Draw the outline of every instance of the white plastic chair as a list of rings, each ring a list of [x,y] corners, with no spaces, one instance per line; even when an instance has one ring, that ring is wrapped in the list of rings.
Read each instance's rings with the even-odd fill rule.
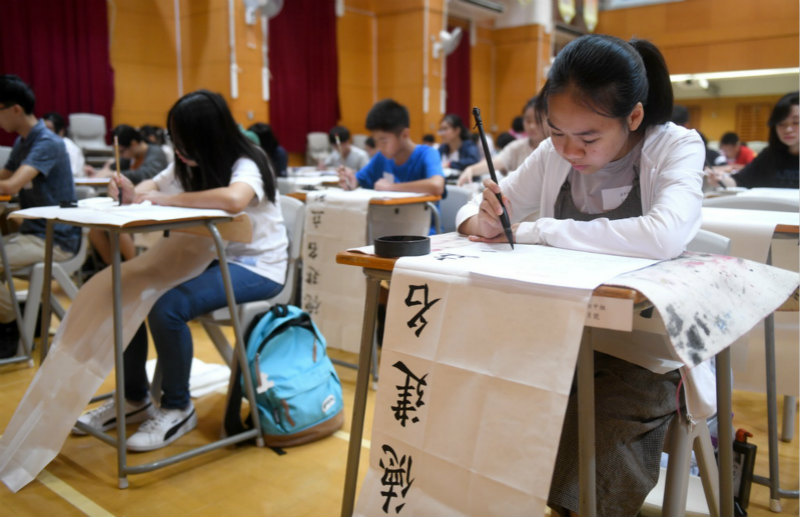
[[[473,190],[463,187],[446,185],[447,196],[440,201],[439,205],[441,216],[440,215],[441,225],[441,233],[446,233],[456,231],[455,222],[455,218],[459,209],[471,199]]]
[[[44,277],[44,261],[12,271],[13,276],[28,279],[29,284],[27,290],[22,290],[17,292],[18,301],[25,302],[22,331],[28,343],[33,343],[39,311],[41,306],[41,300]],[[52,265],[52,277],[59,285],[70,300],[74,299],[78,291],[78,287],[71,278],[75,273],[79,271],[86,259],[88,251],[88,228],[83,228],[81,238],[80,246],[75,255],[64,261],[54,261]],[[58,301],[55,296],[51,295],[51,307],[58,317],[62,320],[66,311]]]
[[[104,116],[96,114],[84,113],[74,113],[69,115],[69,131],[72,139],[84,152],[94,150],[107,151],[112,148],[107,144],[105,139],[106,131],[106,121]]]
[[[0,146],[0,169],[4,168],[5,165],[10,155],[12,148],[13,147],[5,146]]]
[[[273,306],[279,304],[296,304],[297,298],[297,288],[299,284],[300,262],[305,213],[305,203],[291,197],[280,195],[279,200],[289,241],[288,257],[286,281],[282,290],[274,298],[238,304],[238,315],[242,330],[247,328],[254,317],[269,310]],[[227,306],[199,319],[204,329],[228,365],[232,365],[233,359],[233,349],[222,331],[220,327],[231,325],[230,313]]]
[[[317,165],[317,160],[324,159],[331,151],[330,143],[328,138],[328,134],[323,132],[311,132],[307,134],[306,159],[306,163],[309,165]]]

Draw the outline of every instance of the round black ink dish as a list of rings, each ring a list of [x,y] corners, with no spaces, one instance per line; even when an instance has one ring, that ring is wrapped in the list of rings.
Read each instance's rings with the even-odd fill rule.
[[[375,255],[386,258],[394,258],[406,256],[418,256],[430,253],[430,239],[426,236],[386,236],[375,239],[374,243]]]

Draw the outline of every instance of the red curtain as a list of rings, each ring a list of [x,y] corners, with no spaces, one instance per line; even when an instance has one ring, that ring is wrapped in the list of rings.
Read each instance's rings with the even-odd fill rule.
[[[57,111],[67,119],[70,113],[83,112],[104,115],[110,128],[114,81],[109,56],[109,39],[106,0],[3,0],[2,5],[2,29],[0,33],[0,72],[16,74],[31,86],[36,96],[35,114],[39,116],[50,111]],[[0,129],[0,145],[11,145],[16,135],[11,135]]]
[[[327,131],[339,121],[338,82],[335,0],[291,0],[285,2],[279,14],[269,22],[270,96],[270,123],[283,146],[290,152],[305,152],[307,133],[313,131]]]
[[[462,37],[460,43],[452,53],[446,57],[446,112],[459,115],[467,127],[472,127],[472,122],[470,100],[470,47],[468,30],[462,29]],[[455,27],[449,27],[447,32],[452,32]]]

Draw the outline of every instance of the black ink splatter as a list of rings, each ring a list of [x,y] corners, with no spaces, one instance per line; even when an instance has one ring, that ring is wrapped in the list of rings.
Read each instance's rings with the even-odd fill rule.
[[[701,319],[698,314],[696,314],[694,319],[695,319],[696,324],[703,330],[706,336],[710,335],[710,330],[706,324]]]
[[[683,326],[683,320],[678,314],[675,310],[671,304],[666,307],[666,311],[669,318],[666,328],[668,332],[671,337],[676,337],[681,333]]]
[[[688,346],[694,350],[705,350],[705,346],[703,342],[702,338],[698,332],[696,326],[692,325],[687,331],[686,336]]]

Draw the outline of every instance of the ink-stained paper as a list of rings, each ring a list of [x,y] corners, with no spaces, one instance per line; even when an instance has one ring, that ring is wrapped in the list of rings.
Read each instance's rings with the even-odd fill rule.
[[[661,262],[651,267],[618,276],[607,283],[636,289],[647,297],[659,312],[664,322],[668,338],[676,355],[685,365],[692,367],[712,357],[753,328],[758,322],[781,306],[791,297],[797,298],[797,291],[800,280],[798,273],[740,258],[693,252],[686,252],[678,258]]]
[[[385,192],[363,189],[351,191],[330,190],[309,192],[306,197],[306,210],[303,251],[302,308],[310,314],[326,339],[329,347],[357,353],[360,343],[365,293],[364,275],[360,269],[336,264],[336,254],[347,249],[364,245],[373,237],[391,234],[408,234],[410,228],[427,234],[430,223],[430,215],[421,203],[399,206],[370,206],[370,200],[378,198],[414,197],[421,194]],[[419,218],[420,213],[427,218],[420,225]]]
[[[59,452],[75,422],[114,367],[112,280],[110,267],[99,272],[81,287],[58,329],[46,359],[39,369],[0,439],[0,480],[15,493],[35,478]],[[122,283],[123,340],[127,345],[157,299],[169,289],[200,274],[216,255],[213,240],[186,234],[173,233],[169,238],[160,240],[154,247],[133,259],[122,263],[121,273]]]

